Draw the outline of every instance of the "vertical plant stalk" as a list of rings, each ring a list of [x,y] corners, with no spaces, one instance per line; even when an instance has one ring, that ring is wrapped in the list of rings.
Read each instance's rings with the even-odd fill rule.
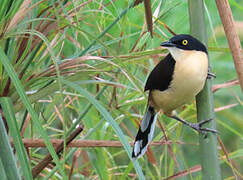
[[[221,180],[220,168],[219,164],[217,146],[217,139],[216,134],[208,133],[208,135],[206,138],[200,134],[199,137],[199,141],[200,147],[199,154],[201,162],[202,170],[202,180]],[[212,80],[208,79],[205,85],[203,90],[196,96],[197,116],[198,122],[208,119],[214,119],[206,125],[209,127],[215,129],[216,127],[213,98],[212,89]],[[206,24],[204,12],[204,4],[203,0],[188,0],[189,15],[190,21],[190,26],[191,34],[195,37],[202,41],[207,46],[207,41]]]
[[[228,42],[233,58],[235,67],[237,73],[241,88],[241,89],[243,93],[243,57],[241,43],[236,30],[233,17],[232,14],[228,0],[216,0],[216,2],[221,19],[224,29]]]

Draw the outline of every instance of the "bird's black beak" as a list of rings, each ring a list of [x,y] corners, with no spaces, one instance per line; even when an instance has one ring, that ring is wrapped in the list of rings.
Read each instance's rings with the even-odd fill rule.
[[[176,45],[170,41],[165,41],[167,42],[162,42],[164,43],[160,44],[160,46],[165,47],[174,47]]]

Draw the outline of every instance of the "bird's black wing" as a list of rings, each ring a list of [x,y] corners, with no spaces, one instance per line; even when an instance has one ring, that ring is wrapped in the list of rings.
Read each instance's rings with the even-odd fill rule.
[[[144,91],[148,90],[152,90],[156,89],[162,91],[167,90],[171,82],[172,81],[175,64],[176,63],[174,59],[170,53],[163,59],[165,60],[160,61],[152,71],[149,76],[146,83]]]

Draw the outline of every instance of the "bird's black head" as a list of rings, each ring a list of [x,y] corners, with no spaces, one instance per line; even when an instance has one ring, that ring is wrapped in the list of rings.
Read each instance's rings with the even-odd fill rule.
[[[161,46],[166,47],[174,47],[185,50],[192,50],[201,51],[207,53],[207,50],[203,43],[202,43],[198,40],[190,35],[185,34],[181,34],[173,37],[168,41],[161,44]]]

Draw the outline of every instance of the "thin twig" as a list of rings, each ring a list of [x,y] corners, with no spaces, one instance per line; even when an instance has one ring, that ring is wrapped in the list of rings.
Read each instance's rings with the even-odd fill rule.
[[[238,105],[238,103],[233,103],[235,104],[231,104],[220,107],[214,109],[215,112],[223,111],[224,110],[229,109]]]
[[[76,166],[78,159],[79,155],[80,156],[81,151],[82,150],[78,149],[77,150],[74,154],[71,167],[69,175],[69,180],[71,180],[73,173],[75,164]]]
[[[134,7],[143,2],[143,0],[135,0],[134,3]]]
[[[172,146],[169,144],[168,145],[169,152],[173,159],[178,169],[180,170],[180,167],[178,162],[176,158],[176,155],[174,154]],[[158,121],[159,126],[163,133],[164,133],[164,137],[166,142],[169,141],[168,137],[165,130],[160,121]]]
[[[36,166],[32,168],[32,174],[33,178],[37,177],[42,170],[51,162],[53,158],[52,157],[49,152],[44,158],[43,160],[39,162]],[[68,138],[67,136],[66,145],[67,145],[77,136],[78,136],[79,133],[82,132],[83,128],[83,126],[80,126],[74,130],[73,133],[72,132]],[[62,140],[60,140],[59,143],[56,144],[56,146],[55,150],[57,154],[58,154],[62,152],[64,147],[64,141]],[[45,142],[42,139],[43,143]]]
[[[237,79],[233,80],[231,80],[224,83],[220,84],[213,85],[212,89],[213,93],[214,93],[220,89],[223,88],[228,88],[239,84],[239,80]]]
[[[31,119],[31,115],[28,113],[26,117],[27,118],[25,118],[23,123],[24,123],[21,130],[20,135],[21,133],[21,137],[24,137],[24,133]]]
[[[197,172],[201,170],[201,165],[197,165],[195,166],[194,166],[191,168],[180,172],[168,177],[165,179],[163,180],[168,180],[177,178],[186,176],[187,175],[190,173]]]
[[[230,50],[231,50],[235,66],[239,81],[242,91],[243,93],[243,59],[241,43],[236,30],[233,17],[232,14],[228,0],[216,0],[217,7],[219,12],[224,29],[228,42]]]
[[[151,0],[144,0],[144,5],[145,13],[146,21],[148,32],[150,32],[151,37],[153,37],[153,26],[152,15]]]
[[[243,177],[237,170],[237,169],[232,160],[230,159],[229,154],[220,137],[218,136],[217,135],[217,139],[220,146],[225,155],[227,162],[228,160],[229,165],[231,168],[235,177],[235,179],[238,179],[238,175],[241,180]]]
[[[114,141],[96,140],[74,140],[68,144],[67,147],[75,147],[79,148],[80,147],[121,147],[123,146],[120,141]],[[23,143],[25,147],[35,148],[40,147],[46,147],[46,146],[43,139],[22,139]],[[149,145],[152,146],[156,146],[172,144],[176,143],[177,144],[184,144],[197,145],[199,144],[195,144],[185,143],[181,141],[173,142],[169,140],[170,141],[159,141],[153,142]],[[59,139],[54,139],[50,140],[53,146],[56,147],[61,143],[62,143],[63,140]],[[11,144],[13,147],[13,142],[11,139]],[[131,142],[130,143],[133,147],[133,142]]]

